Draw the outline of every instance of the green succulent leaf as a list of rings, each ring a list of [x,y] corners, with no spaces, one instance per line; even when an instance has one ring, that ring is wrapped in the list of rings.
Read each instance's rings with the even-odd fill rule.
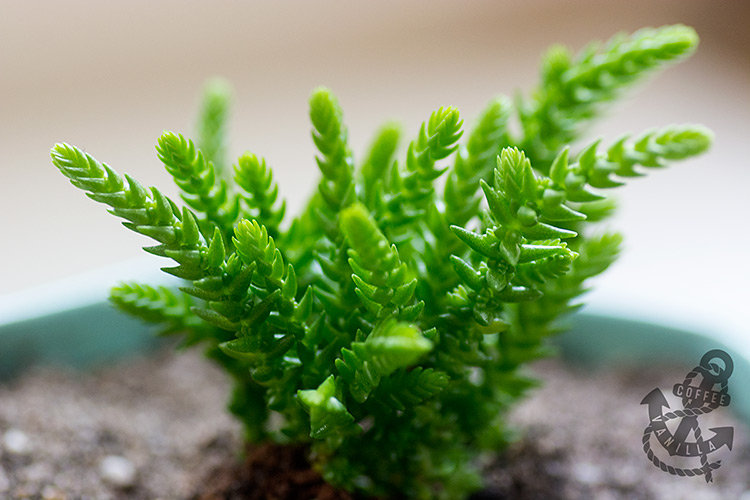
[[[557,151],[577,138],[584,124],[599,114],[602,104],[614,100],[629,86],[668,64],[682,59],[692,54],[698,43],[698,36],[692,28],[680,25],[657,28],[646,28],[629,35],[617,35],[604,44],[593,43],[574,57],[566,47],[554,46],[548,51],[542,63],[542,83],[532,98],[520,104],[522,125],[524,130],[523,149],[536,161],[537,167],[546,172]]]
[[[234,168],[234,182],[243,192],[244,209],[241,213],[242,218],[257,220],[266,227],[270,235],[276,237],[279,233],[279,227],[283,220],[286,207],[286,202],[277,203],[279,191],[278,185],[274,180],[272,171],[266,164],[265,159],[257,157],[251,153],[244,153],[238,160]]]
[[[218,178],[213,164],[195,146],[192,141],[172,132],[165,132],[159,139],[157,146],[158,156],[181,190],[181,198],[194,210],[205,215],[205,220],[212,225],[220,228],[224,234],[231,234],[231,228],[238,216],[238,199],[228,196],[228,189],[226,183],[222,179]]]
[[[354,422],[354,417],[348,413],[345,406],[336,396],[336,384],[332,374],[315,390],[298,390],[298,399],[305,410],[310,416],[310,437],[317,439],[322,439]]]
[[[381,379],[390,375],[398,369],[407,367],[413,364],[432,349],[433,343],[422,335],[416,326],[390,318],[380,323],[367,338],[364,342],[355,342],[351,344],[351,349],[342,349],[340,358],[336,360],[336,367],[342,378],[347,384],[352,397],[358,402],[364,402],[370,394],[379,384]]]
[[[229,116],[231,100],[231,87],[226,81],[216,78],[207,82],[203,91],[203,97],[197,125],[197,145],[207,161],[213,164],[217,174],[221,176],[226,167],[227,131],[227,124]]]

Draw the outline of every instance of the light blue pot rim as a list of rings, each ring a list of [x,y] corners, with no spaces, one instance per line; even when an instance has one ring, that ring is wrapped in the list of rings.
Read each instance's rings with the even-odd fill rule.
[[[139,264],[140,272],[134,272],[131,263],[76,277],[74,284],[68,280],[0,302],[0,380],[12,377],[34,364],[60,364],[83,369],[105,365],[119,358],[153,349],[163,342],[153,335],[153,328],[119,312],[103,299],[110,284],[117,282],[115,276],[127,276],[152,283],[165,283],[163,274],[154,274],[151,261],[148,270]],[[610,309],[594,308],[586,309],[575,317],[573,329],[553,340],[563,358],[570,364],[591,369],[611,369],[615,367],[646,368],[653,369],[663,366],[694,368],[705,353],[712,349],[721,349],[729,352],[734,361],[734,370],[729,384],[732,411],[746,423],[750,423],[750,383],[750,362],[741,349],[718,340],[728,336],[699,333],[683,326],[662,325],[657,322],[630,318]],[[48,305],[45,311],[37,310],[40,303]]]

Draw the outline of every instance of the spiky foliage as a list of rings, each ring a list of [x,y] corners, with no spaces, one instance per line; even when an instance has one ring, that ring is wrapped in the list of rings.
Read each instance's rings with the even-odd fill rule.
[[[279,236],[279,226],[283,219],[286,207],[285,200],[277,204],[279,192],[278,184],[274,182],[272,170],[266,164],[265,159],[259,158],[251,153],[246,153],[238,159],[234,169],[234,179],[236,184],[243,192],[244,209],[241,213],[243,219],[252,219],[259,220],[267,229],[272,236]]]
[[[478,213],[481,198],[476,188],[480,179],[489,177],[495,166],[497,156],[503,147],[510,145],[510,140],[507,129],[510,116],[511,104],[507,98],[501,97],[492,100],[481,114],[465,146],[461,148],[455,158],[455,163],[448,175],[449,180],[446,184],[444,196],[446,221],[451,224],[463,225]]]
[[[164,270],[184,280],[178,290],[128,283],[114,288],[111,299],[119,308],[161,326],[165,333],[185,333],[187,343],[203,342],[210,358],[223,365],[236,381],[230,408],[245,425],[247,439],[308,444],[315,467],[333,484],[370,494],[421,499],[458,499],[481,485],[474,460],[482,450],[498,450],[509,438],[503,415],[535,383],[522,372],[523,364],[548,353],[547,338],[564,328],[566,317],[576,309],[590,279],[604,271],[618,255],[621,236],[592,230],[593,223],[606,219],[614,208],[605,191],[649,170],[702,153],[711,143],[711,133],[699,126],[672,126],[623,137],[604,149],[597,140],[575,152],[567,145],[604,104],[644,74],[692,52],[698,39],[690,28],[674,26],[617,37],[603,46],[593,45],[576,58],[556,47],[545,58],[542,83],[530,100],[492,99],[461,146],[462,122],[456,109],[444,106],[431,114],[398,162],[399,129],[390,123],[380,130],[363,162],[356,170],[340,105],[328,89],[315,90],[309,104],[321,180],[305,211],[284,229],[284,206],[270,168],[262,158],[246,152],[235,164],[235,191],[217,176],[222,151],[226,96],[210,86],[202,118],[200,149],[178,134],[167,132],[159,139],[158,154],[182,191],[183,209],[155,188],[146,189],[71,145],[55,145],[52,161],[71,182],[125,221],[125,226],[158,242],[145,250],[177,262]],[[520,138],[508,130],[514,115],[520,119]],[[444,190],[436,189],[439,178],[447,172]]]
[[[394,164],[387,173],[383,168],[379,170],[380,175],[389,173],[389,177],[379,184],[380,188],[376,194],[376,201],[373,210],[381,226],[386,228],[387,234],[409,253],[415,248],[411,236],[414,232],[421,233],[420,224],[428,210],[435,202],[435,182],[448,168],[438,166],[438,161],[445,159],[457,149],[457,142],[463,133],[462,128],[463,122],[460,118],[458,110],[452,107],[438,109],[431,114],[428,120],[422,123],[418,136],[409,144],[406,154],[404,169]],[[364,178],[372,184],[375,180],[371,175]]]
[[[627,87],[668,63],[680,60],[692,54],[697,45],[698,37],[694,30],[680,25],[657,28],[645,28],[629,36],[622,34],[614,37],[604,44],[597,42],[592,43],[575,56],[565,47],[557,45],[549,49],[542,62],[542,82],[530,100],[520,100],[519,107],[523,134],[521,145],[540,170],[545,171],[557,151],[577,138],[583,126],[599,114],[602,104],[617,98]]]
[[[172,132],[166,132],[158,139],[157,150],[160,159],[177,184],[181,191],[180,196],[188,206],[200,214],[200,219],[203,231],[211,234],[214,228],[219,228],[224,235],[231,235],[232,227],[238,216],[238,198],[228,196],[227,187],[225,181],[217,177],[215,169],[212,162],[208,161],[201,151],[196,148],[192,141]]]
[[[191,296],[183,292],[176,292],[162,286],[156,287],[135,283],[123,283],[111,289],[111,300],[120,309],[132,315],[143,318],[149,322],[164,325],[163,334],[192,334],[185,340],[188,345],[196,343],[211,334],[211,328],[191,311],[194,301]]]
[[[399,125],[392,123],[387,123],[377,133],[368,154],[359,171],[359,196],[369,209],[373,209],[378,200],[377,195],[382,195],[383,183],[392,164],[397,148],[401,133]]]
[[[202,152],[207,161],[211,161],[220,177],[226,168],[227,146],[226,141],[227,123],[229,116],[231,93],[229,85],[221,79],[213,79],[207,83],[204,89],[204,94],[196,129],[198,147]]]

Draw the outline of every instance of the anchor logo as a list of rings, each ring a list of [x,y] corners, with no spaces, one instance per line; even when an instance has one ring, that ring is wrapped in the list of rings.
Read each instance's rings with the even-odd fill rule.
[[[712,472],[721,466],[721,461],[709,461],[709,455],[725,445],[731,451],[733,442],[733,427],[720,427],[710,428],[711,436],[705,440],[698,420],[699,416],[704,415],[720,407],[729,405],[728,380],[732,373],[734,365],[731,356],[723,350],[716,349],[708,352],[701,358],[699,365],[689,372],[682,383],[673,386],[673,394],[682,400],[683,409],[677,409],[663,413],[664,409],[670,407],[663,393],[657,388],[651,391],[640,403],[648,406],[650,424],[645,428],[643,436],[643,449],[650,461],[661,470],[670,474],[683,477],[704,476],[706,482],[713,482]],[[659,459],[651,448],[651,434],[671,457],[694,457],[700,459],[700,467],[692,468],[681,468],[670,465]],[[667,423],[677,418],[681,419],[673,433],[668,427]],[[691,433],[695,441],[686,441]]]

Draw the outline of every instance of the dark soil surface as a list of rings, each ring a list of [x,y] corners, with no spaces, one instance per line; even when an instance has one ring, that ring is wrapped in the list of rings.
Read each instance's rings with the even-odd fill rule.
[[[86,374],[50,369],[36,369],[17,380],[0,385],[0,498],[45,500],[168,499],[236,500],[260,498],[342,500],[351,498],[326,486],[317,475],[306,468],[302,449],[263,447],[250,451],[243,465],[240,428],[224,410],[228,383],[220,372],[193,351],[185,353],[164,352],[152,357],[124,362]],[[523,437],[502,455],[483,457],[488,488],[473,499],[618,500],[634,499],[750,500],[750,440],[746,429],[725,408],[701,417],[701,427],[735,426],[734,447],[730,453],[725,447],[710,456],[723,462],[708,485],[702,477],[675,477],[659,470],[647,460],[640,441],[649,419],[641,398],[657,386],[667,394],[692,366],[648,371],[576,372],[550,360],[533,366],[533,371],[546,383],[512,413],[511,420]]]
[[[270,498],[276,500],[288,499],[293,500],[353,500],[352,495],[336,489],[324,482],[321,476],[311,468],[307,458],[307,449],[303,447],[283,446],[271,444],[266,444],[248,449],[246,460],[241,463],[231,461],[212,471],[206,481],[197,487],[197,491],[191,500],[265,500]]]

